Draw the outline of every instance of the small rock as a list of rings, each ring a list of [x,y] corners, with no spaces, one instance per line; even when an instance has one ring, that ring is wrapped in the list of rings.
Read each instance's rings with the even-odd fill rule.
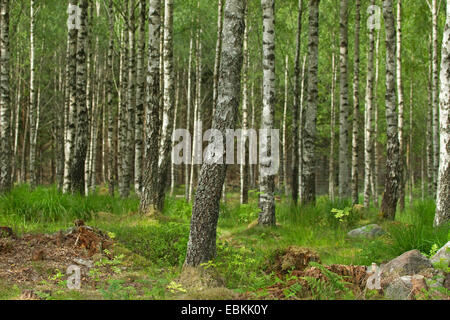
[[[393,277],[411,275],[418,274],[423,270],[428,268],[432,268],[431,262],[417,250],[411,250],[390,261],[386,264],[381,267],[381,271],[382,277]]]
[[[365,226],[352,230],[346,234],[348,235],[348,236],[352,238],[374,238],[382,235],[386,233],[379,225],[375,224],[372,224]]]
[[[410,298],[410,294],[412,290],[412,277],[410,276],[405,276],[397,278],[396,279],[389,283],[387,287],[384,292],[386,298],[390,300],[407,300]]]
[[[435,255],[430,259],[433,264],[436,263],[442,262],[446,265],[448,265],[450,262],[450,241],[443,246],[443,247],[439,249]]]
[[[32,260],[35,261],[40,261],[44,260],[44,255],[45,257],[44,250],[40,249],[35,249],[33,252],[32,256]]]
[[[76,258],[72,260],[74,261],[74,262],[80,265],[85,266],[89,268],[92,268],[93,267],[93,263],[92,261],[80,258]]]

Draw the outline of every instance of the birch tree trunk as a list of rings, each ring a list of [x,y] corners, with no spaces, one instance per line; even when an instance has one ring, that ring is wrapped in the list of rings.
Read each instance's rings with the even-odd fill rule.
[[[384,193],[381,208],[381,217],[393,220],[395,216],[398,199],[398,190],[400,181],[399,168],[399,160],[398,119],[398,115],[396,109],[397,103],[395,75],[396,71],[396,34],[392,0],[385,0],[383,3],[383,15],[385,20],[386,36],[386,94],[385,98],[386,102],[387,139],[386,181]]]
[[[158,183],[159,135],[160,122],[159,120],[160,98],[160,76],[159,72],[160,68],[159,64],[160,48],[159,44],[161,25],[161,5],[160,0],[150,0],[149,4],[148,23],[148,56],[146,102],[147,100],[146,121],[146,139],[145,162],[145,171],[143,177],[143,183],[140,206],[140,212],[144,214],[152,214],[156,213],[155,198]]]
[[[164,83],[164,104],[162,124],[161,134],[160,155],[158,167],[158,190],[155,202],[157,207],[158,211],[162,211],[164,204],[165,192],[168,185],[167,178],[169,172],[171,156],[174,106],[174,84],[173,49],[173,0],[165,0],[164,27]]]
[[[243,48],[243,69],[242,76],[243,78],[242,83],[243,87],[242,110],[242,127],[241,148],[241,153],[240,158],[242,162],[240,165],[240,204],[247,204],[248,202],[248,155],[248,145],[246,141],[248,140],[247,129],[248,131],[248,83],[249,61],[248,36],[249,31],[248,8],[248,4],[245,0],[245,9],[244,13],[245,17],[245,24]]]
[[[398,128],[399,150],[399,154],[400,158],[399,163],[399,173],[400,177],[399,190],[399,201],[398,203],[400,211],[404,211],[405,205],[405,185],[406,181],[405,168],[405,157],[404,134],[404,97],[403,90],[402,67],[402,4],[401,0],[397,0],[397,28],[396,32],[397,40],[397,48],[396,65],[397,69],[396,71],[397,83],[398,105]]]
[[[219,71],[221,58],[220,53],[221,55],[222,40],[223,18],[223,0],[218,0],[218,11],[217,34],[215,58],[213,80],[213,109],[212,114],[214,119],[214,117],[217,101],[218,93],[218,89]]]
[[[146,0],[139,0],[139,7],[140,12],[139,19],[139,33],[138,44],[137,67],[137,79],[136,102],[135,149],[135,190],[138,195],[140,195],[142,187],[142,174],[143,140],[143,128],[144,106],[145,80],[143,69],[144,63],[145,41],[146,4]]]
[[[364,179],[364,206],[367,210],[370,206],[371,186],[371,180],[373,179],[372,172],[373,147],[372,138],[372,118],[374,99],[374,32],[374,28],[369,28],[369,39],[367,57],[367,71],[366,92],[365,101],[364,144],[364,165],[365,170]],[[375,5],[375,0],[371,0],[371,5]],[[373,194],[374,199],[377,195]]]
[[[194,43],[192,26],[193,24],[193,18],[191,24],[190,47],[189,47],[188,70],[188,76],[187,99],[187,105],[186,126],[187,132],[191,132],[190,129],[191,108],[192,102],[192,70],[193,48],[193,41]],[[190,190],[192,181],[190,179],[190,168],[188,162],[185,165],[185,198],[188,203],[191,200],[190,195]]]
[[[303,174],[303,170],[304,166],[303,164],[304,144],[304,134],[305,110],[304,106],[305,98],[304,100],[305,86],[305,75],[306,63],[307,55],[305,54],[302,65],[301,83],[300,100],[300,104],[299,127],[299,146],[298,150],[299,164],[299,171],[298,180],[299,190],[298,194],[300,203],[304,203],[303,200],[305,193]]]
[[[440,226],[450,221],[450,1],[447,0],[446,21],[444,32],[442,45],[441,60],[440,85],[441,90],[440,95],[440,158],[439,165],[438,184],[436,206],[436,212],[434,222],[434,226]]]
[[[413,124],[413,83],[411,83],[410,94],[410,98],[409,107],[410,105],[409,114],[409,145],[408,160],[409,182],[409,201],[411,207],[413,203],[413,197],[414,181],[413,158],[412,153],[413,155],[413,139],[414,135]]]
[[[86,100],[86,83],[87,79],[86,64],[86,51],[87,29],[86,25],[88,8],[88,0],[80,0],[79,4],[80,12],[80,28],[78,31],[77,47],[76,82],[76,98],[77,116],[76,137],[73,161],[70,172],[71,180],[71,187],[73,192],[84,194],[85,178],[84,180],[85,168],[85,163],[88,144],[88,133],[86,129],[88,125],[88,118]]]
[[[282,182],[284,187],[285,195],[288,196],[288,189],[287,174],[288,176],[287,167],[288,162],[287,131],[287,116],[288,102],[288,98],[289,66],[289,62],[288,55],[286,55],[285,62],[285,73],[284,82],[285,86],[284,97],[284,101],[283,124],[283,144],[282,142],[283,150],[283,178]]]
[[[222,58],[219,75],[217,107],[213,123],[213,129],[219,130],[222,140],[227,130],[234,128],[239,105],[242,59],[242,49],[244,29],[244,2],[239,0],[227,0],[225,6],[223,37]],[[216,230],[219,213],[220,198],[226,172],[226,164],[222,163],[205,163],[202,167],[198,186],[193,207],[190,232],[185,263],[185,267],[195,267],[214,258],[216,254]],[[222,153],[222,162],[225,154]]]
[[[303,0],[299,0],[298,3],[297,30],[294,69],[293,99],[292,124],[292,162],[291,185],[291,194],[294,204],[297,204],[298,200],[299,186],[298,182],[299,170],[299,156],[298,152],[299,148],[299,95],[300,97],[299,90],[300,62],[301,41],[302,27]]]
[[[438,89],[439,81],[438,58],[438,41],[437,37],[438,29],[438,15],[437,0],[432,0],[431,6],[432,24],[432,93],[432,127],[433,141],[432,145],[433,147],[433,193],[436,192],[439,166],[439,104]]]
[[[12,150],[11,139],[11,130],[10,117],[11,113],[10,92],[10,52],[9,29],[9,17],[10,5],[9,0],[3,0],[0,2],[1,6],[1,18],[1,27],[0,62],[0,116],[1,120],[0,127],[1,144],[0,165],[0,194],[10,190],[12,185],[11,172],[11,154]]]
[[[351,176],[351,189],[352,203],[355,204],[359,203],[359,190],[358,186],[359,182],[358,166],[359,158],[359,140],[358,142],[360,109],[359,87],[360,79],[360,46],[360,0],[356,0],[355,4],[356,8],[355,25],[355,42],[354,65],[353,94],[353,122],[352,145],[352,153]]]
[[[173,133],[175,129],[176,131],[177,125],[177,116],[179,107],[180,89],[181,84],[180,81],[180,72],[181,71],[177,70],[175,94],[175,107],[173,119],[172,134],[173,137]],[[172,148],[172,152],[171,171],[170,195],[171,197],[174,195],[174,191],[176,184],[176,171],[177,169],[174,163],[173,158],[173,150]],[[179,60],[178,62],[178,67],[179,65]]]
[[[339,131],[339,196],[341,199],[348,198],[350,194],[349,190],[350,190],[349,182],[350,178],[349,151],[349,124],[348,120],[349,112],[348,89],[348,7],[348,0],[341,0],[340,3],[340,113],[339,122],[340,126]]]
[[[274,22],[275,24],[274,0],[261,0],[263,19],[263,107],[261,121],[261,129],[269,132],[274,126],[275,90],[275,33]],[[274,188],[275,190],[274,179],[274,175],[268,171],[274,162],[269,159],[263,162],[260,158],[259,168],[260,166],[260,196],[259,203],[261,211],[259,214],[258,223],[261,226],[276,226]],[[267,150],[267,154],[271,154],[275,151],[270,150],[272,145],[271,140],[275,138],[269,135],[265,141],[260,141],[260,150]]]
[[[378,102],[378,90],[379,68],[379,48],[380,36],[381,32],[379,30],[377,37],[375,49],[375,55],[376,59],[375,66],[375,75],[374,98],[374,128],[373,137],[374,161],[373,171],[372,186],[372,192],[374,200],[374,204],[377,208],[379,201],[378,197],[378,193],[379,165],[379,158],[378,137],[379,127],[378,121],[379,117]]]
[[[427,115],[426,122],[427,120],[426,137],[426,144],[427,166],[427,190],[428,196],[432,195],[434,191],[433,186],[434,177],[433,146],[433,131],[432,126],[433,118],[432,111],[433,113],[432,96],[432,69],[431,64],[429,70],[430,75],[428,83],[428,98]]]
[[[113,139],[114,129],[114,123],[113,90],[113,83],[114,69],[113,65],[114,43],[113,37],[114,35],[114,28],[115,24],[113,5],[113,0],[109,0],[108,8],[109,20],[109,40],[108,44],[107,67],[107,77],[106,81],[107,99],[107,105],[105,108],[105,112],[107,106],[108,115],[108,129],[107,133],[108,147],[108,189],[110,197],[114,197],[115,192],[114,171],[114,149],[113,145],[114,143]]]
[[[310,0],[309,21],[308,59],[308,66],[307,103],[305,113],[303,136],[303,156],[302,181],[304,185],[302,200],[303,204],[314,204],[316,197],[315,174],[315,153],[316,131],[318,96],[318,68],[319,22],[319,0]]]
[[[37,135],[37,130],[36,126],[37,120],[36,100],[35,95],[35,44],[34,40],[35,18],[35,0],[31,0],[30,5],[30,101],[29,111],[30,123],[30,143],[29,158],[30,178],[30,182],[31,188],[36,188],[36,167],[35,169],[36,161],[36,146],[34,142]]]
[[[330,114],[331,112],[330,130],[331,134],[330,139],[330,145],[329,168],[329,195],[330,201],[335,202],[335,163],[334,159],[335,153],[335,132],[336,118],[335,101],[335,97],[336,75],[337,75],[334,49],[333,47],[332,60],[332,72],[331,95],[331,109]]]

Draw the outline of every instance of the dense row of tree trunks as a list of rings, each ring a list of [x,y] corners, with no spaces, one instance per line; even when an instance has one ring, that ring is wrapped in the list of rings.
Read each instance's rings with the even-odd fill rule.
[[[218,88],[218,99],[212,128],[218,130],[223,139],[227,129],[234,129],[240,100],[241,82],[241,72],[243,56],[244,12],[244,2],[239,0],[229,0],[225,2],[221,58]],[[198,187],[195,197],[191,221],[191,226],[185,263],[186,266],[197,266],[214,258],[216,254],[216,230],[219,213],[219,204],[227,167],[225,163],[205,163],[201,169]],[[220,155],[224,161],[224,153]]]

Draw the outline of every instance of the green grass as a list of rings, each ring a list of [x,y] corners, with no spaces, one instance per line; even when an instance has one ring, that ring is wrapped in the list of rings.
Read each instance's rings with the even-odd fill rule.
[[[318,252],[323,264],[343,264],[366,265],[385,262],[409,250],[416,249],[428,255],[432,247],[441,247],[449,240],[450,226],[433,228],[435,206],[433,200],[416,201],[402,213],[398,213],[394,222],[379,221],[377,208],[372,207],[361,212],[352,211],[340,221],[331,210],[352,207],[349,201],[332,202],[326,197],[319,197],[315,206],[296,206],[284,199],[276,205],[277,228],[260,228],[255,223],[258,217],[257,191],[250,192],[249,204],[240,206],[237,193],[229,191],[227,204],[221,204],[218,223],[217,258],[211,263],[225,279],[227,287],[238,292],[256,291],[280,280],[265,272],[271,256],[275,250],[293,245],[307,247]],[[134,256],[128,258],[127,262],[142,281],[150,281],[149,296],[156,299],[171,298],[170,294],[164,289],[179,273],[183,264],[188,240],[192,206],[183,199],[171,197],[166,198],[162,219],[144,218],[137,214],[139,202],[136,195],[124,200],[98,193],[85,197],[61,194],[56,187],[39,187],[34,190],[24,185],[15,188],[8,194],[0,197],[0,225],[12,226],[16,232],[52,232],[72,225],[74,219],[81,218],[91,225],[113,233],[116,240]],[[365,240],[348,239],[346,235],[349,230],[370,223],[379,223],[389,233],[377,239]],[[102,297],[137,298],[133,292],[128,292],[128,283],[119,281],[104,284],[99,289]],[[8,297],[9,293],[0,288],[0,296]],[[181,195],[185,189],[181,186],[175,191]]]

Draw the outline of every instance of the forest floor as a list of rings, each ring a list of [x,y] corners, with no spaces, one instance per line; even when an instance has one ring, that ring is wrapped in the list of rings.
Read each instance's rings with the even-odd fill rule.
[[[227,203],[221,205],[218,229],[217,258],[203,266],[214,278],[214,285],[196,280],[192,274],[186,275],[182,270],[189,233],[191,206],[180,197],[167,197],[164,213],[156,218],[137,214],[138,204],[137,196],[124,200],[109,197],[104,188],[99,188],[96,194],[85,197],[62,195],[53,187],[40,187],[31,192],[27,186],[18,186],[11,193],[0,198],[0,226],[12,228],[13,236],[0,231],[0,299],[382,299],[380,292],[364,290],[367,266],[386,262],[409,250],[417,249],[426,256],[430,256],[450,239],[450,226],[433,230],[434,204],[432,200],[415,201],[392,222],[379,221],[376,207],[366,211],[359,207],[350,208],[348,202],[332,203],[325,197],[319,198],[315,207],[295,207],[282,197],[277,200],[277,226],[273,228],[261,228],[257,226],[257,190],[251,191],[249,205],[239,205],[239,193],[231,190],[227,196]],[[374,239],[352,239],[347,236],[348,231],[371,223],[379,223],[388,233]],[[81,290],[68,289],[67,267],[77,265],[81,271]],[[336,212],[344,213],[340,219]],[[181,186],[178,193],[184,193]]]

